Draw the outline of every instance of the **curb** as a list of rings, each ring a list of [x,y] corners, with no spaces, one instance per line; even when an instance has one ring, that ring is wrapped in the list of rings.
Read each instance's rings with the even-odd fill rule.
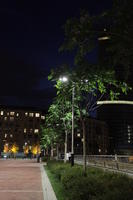
[[[44,168],[44,165],[42,164],[40,164],[41,175],[42,179],[42,184],[43,196],[44,200],[57,200],[56,196],[51,184]]]

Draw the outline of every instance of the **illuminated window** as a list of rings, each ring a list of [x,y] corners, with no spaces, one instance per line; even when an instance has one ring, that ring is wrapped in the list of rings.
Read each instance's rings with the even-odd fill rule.
[[[102,36],[104,37],[99,37],[98,40],[101,41],[105,40],[109,40],[111,38],[108,36]]]
[[[131,126],[129,125],[127,125],[128,133],[132,132],[131,131]]]
[[[30,133],[32,133],[33,129],[30,129]]]
[[[25,116],[28,116],[28,114],[29,113],[25,112]]]
[[[101,149],[99,149],[99,154],[101,151]]]
[[[14,121],[14,117],[10,117],[10,121]]]
[[[7,117],[4,117],[5,122],[7,119]]]
[[[41,116],[41,120],[42,118],[44,121],[45,117],[46,116]]]
[[[4,113],[4,111],[1,111],[0,114],[3,115]]]
[[[9,115],[14,116],[15,112],[14,113],[13,111],[9,113],[11,114]]]
[[[35,129],[34,132],[34,133],[38,133],[39,131],[39,129]]]
[[[10,134],[10,138],[13,138],[13,136],[14,135]]]
[[[16,115],[18,118],[19,114],[19,113],[17,113]]]
[[[130,140],[128,140],[128,143],[130,143]]]
[[[78,132],[77,137],[80,137],[80,133],[79,134]]]
[[[7,112],[8,117],[9,116],[9,112]]]
[[[32,117],[34,116],[34,113],[29,113],[29,116]]]
[[[7,134],[5,134],[5,138],[7,138]]]
[[[25,127],[24,129],[24,133],[28,132],[27,131]]]
[[[40,117],[40,115],[41,114],[37,113],[36,112],[35,117]]]

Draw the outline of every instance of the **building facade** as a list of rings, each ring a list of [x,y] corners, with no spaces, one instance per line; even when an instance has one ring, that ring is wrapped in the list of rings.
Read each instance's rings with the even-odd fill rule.
[[[98,103],[102,105],[100,106],[98,110],[98,117],[99,119],[104,121],[108,124],[109,130],[109,144],[108,153],[111,154],[122,154],[127,155],[125,154],[132,155],[133,155],[133,102],[131,101],[103,101]]]
[[[28,148],[32,149],[32,146],[39,144],[40,138],[39,136],[40,132],[40,126],[43,122],[45,118],[44,113],[43,115],[42,111],[28,108],[22,108],[10,107],[0,106],[0,153],[5,151],[10,151],[13,146],[13,145],[17,146],[17,151],[20,152],[24,152],[24,148],[25,150],[27,147],[27,151],[28,153]]]
[[[119,98],[120,99],[119,101],[109,102],[105,101],[101,102],[101,107],[98,108],[98,119],[104,121],[108,124],[109,130],[109,146],[108,153],[111,154],[133,154],[133,90],[129,90],[127,95],[121,94]],[[104,37],[98,38],[99,44],[99,63],[104,65],[105,66],[109,66],[112,57],[111,52],[107,51],[109,43],[109,42],[112,39],[106,36],[106,29],[105,32]],[[133,89],[133,68],[131,64],[129,71],[128,70],[124,65],[118,63],[115,67],[116,77],[116,78],[122,82],[124,81],[128,83],[128,85],[132,87]]]
[[[86,154],[89,155],[97,155],[102,154],[100,155],[107,154],[108,147],[109,143],[108,136],[108,127],[106,123],[102,121],[90,118],[86,120]],[[77,132],[75,134],[75,154],[82,154],[83,152],[83,139],[82,130],[77,130]]]

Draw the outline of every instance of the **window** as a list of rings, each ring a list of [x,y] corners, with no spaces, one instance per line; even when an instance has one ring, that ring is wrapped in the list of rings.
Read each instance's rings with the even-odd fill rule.
[[[40,117],[40,115],[41,114],[37,113],[36,112],[35,117]]]
[[[14,117],[10,117],[10,121],[14,121]]]
[[[77,133],[77,137],[80,137],[80,133]]]
[[[14,135],[10,134],[10,138],[13,138],[13,136]]]
[[[45,118],[45,116],[41,116],[41,119],[44,120]]]
[[[107,36],[103,36],[105,37],[99,37],[98,39],[99,41],[108,40],[111,38]]]
[[[34,113],[29,113],[29,116],[32,117],[34,116]]]
[[[24,133],[28,132],[27,131],[25,127],[24,129]]]
[[[5,138],[7,138],[7,134],[5,132]]]
[[[5,122],[7,119],[7,117],[4,117]]]
[[[34,132],[34,133],[38,133],[39,131],[39,129],[35,129]]]
[[[11,111],[10,114],[12,116],[14,116],[15,112]]]
[[[4,115],[4,111],[1,111],[0,114],[3,115]]]
[[[29,113],[25,112],[25,116],[28,116],[28,114]]]
[[[33,130],[33,129],[31,127],[30,132],[31,134]]]
[[[99,149],[99,154],[101,151],[101,149]]]
[[[17,113],[16,115],[18,118],[19,114],[19,113]]]

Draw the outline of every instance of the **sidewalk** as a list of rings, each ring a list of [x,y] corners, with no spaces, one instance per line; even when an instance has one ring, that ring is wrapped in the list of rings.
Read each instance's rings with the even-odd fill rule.
[[[49,181],[43,166],[43,164],[37,163],[36,160],[17,160],[19,159],[13,160],[15,159],[4,160],[0,159],[0,199],[3,200],[56,200],[56,198],[51,185]]]
[[[57,200],[55,194],[51,185],[48,178],[44,168],[43,163],[37,163],[36,159],[34,160],[4,159],[0,159],[0,199],[3,200]]]

